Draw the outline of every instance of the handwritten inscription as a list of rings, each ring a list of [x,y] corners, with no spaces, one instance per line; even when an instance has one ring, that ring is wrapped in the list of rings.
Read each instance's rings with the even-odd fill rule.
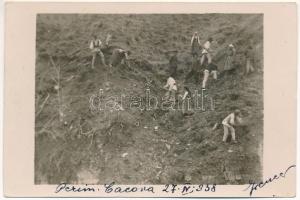
[[[113,182],[110,184],[104,184],[106,194],[107,193],[126,193],[143,192],[147,192],[154,193],[154,189],[151,185],[150,187],[148,186],[134,187],[136,186],[129,187],[119,186],[115,186],[115,183]]]
[[[249,182],[249,186],[243,191],[250,190],[249,195],[252,196],[253,192],[258,190],[258,189],[262,188],[268,184],[272,183],[272,182],[281,178],[285,178],[287,173],[289,172],[289,170],[295,167],[296,167],[296,165],[292,165],[290,166],[283,172],[281,172],[265,180],[258,183],[256,183],[252,181]]]
[[[76,193],[85,192],[92,192],[103,191],[106,193],[133,193],[138,192],[151,193],[155,193],[154,186],[123,186],[115,185],[115,182],[111,182],[113,183],[103,185],[103,188],[98,188],[95,186],[90,186],[86,184],[84,186],[80,186],[70,185],[66,183],[62,183],[57,186],[54,192],[56,193],[63,192],[72,192]],[[172,194],[176,193],[177,194],[186,195],[197,192],[216,192],[217,184],[210,184],[192,185],[189,183],[182,185],[172,184],[168,184],[164,185],[163,189],[160,189],[160,191],[165,193]],[[287,174],[291,169],[296,167],[296,165],[290,165],[286,170],[272,176],[263,181],[257,183],[253,181],[249,181],[249,185],[244,191],[249,190],[249,195],[252,196],[254,192],[279,179],[285,178]]]
[[[192,185],[189,183],[184,184],[186,185],[179,185],[179,186],[175,184],[169,184],[165,185],[165,188],[161,191],[168,193],[174,193],[177,191],[178,191],[183,195],[192,194],[190,193],[199,192],[215,192],[216,190],[216,184],[208,185],[210,184]]]
[[[152,186],[125,186],[115,185],[115,182],[113,182],[109,184],[104,184],[103,186],[99,188],[96,186],[89,185],[81,186],[70,185],[65,183],[62,183],[57,186],[55,190],[55,193],[64,192],[72,192],[76,193],[83,192],[81,193],[90,192],[96,192],[103,191],[106,193],[134,193],[138,192],[149,193],[155,193],[154,187]],[[196,192],[215,192],[216,190],[216,184],[211,185],[207,184],[197,185],[192,185],[189,183],[182,185],[171,184],[167,184],[161,189],[159,189],[159,191],[170,194],[174,194],[175,193],[183,195],[187,195]]]
[[[58,185],[55,191],[55,193],[58,193],[62,191],[69,192],[95,192],[95,188],[87,185],[86,183],[85,187],[77,187],[73,185],[69,185],[65,183],[62,183]]]

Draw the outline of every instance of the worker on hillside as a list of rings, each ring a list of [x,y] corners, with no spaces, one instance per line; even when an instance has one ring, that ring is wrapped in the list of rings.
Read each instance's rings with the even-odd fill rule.
[[[229,44],[227,49],[226,52],[227,56],[226,54],[226,59],[224,69],[226,71],[233,69],[234,66],[233,66],[235,54],[236,54],[236,50],[233,44]]]
[[[103,54],[101,50],[102,44],[101,40],[95,35],[93,35],[93,38],[91,42],[90,41],[90,46],[89,46],[92,52],[92,61],[91,65],[93,70],[94,68],[94,66],[97,55],[99,55],[101,60],[102,65],[106,66],[105,61],[104,55]]]
[[[217,80],[218,66],[216,64],[212,63],[211,63],[207,65],[206,64],[204,71],[204,75],[202,85],[202,89],[206,89],[206,84],[208,80],[210,74],[211,75],[212,75],[214,80]]]
[[[170,57],[169,64],[169,68],[170,74],[176,75],[177,74],[178,60],[177,55],[178,51],[174,51],[174,54]]]
[[[174,77],[173,73],[167,80],[167,82],[165,86],[164,87],[167,91],[165,95],[165,99],[167,100],[174,101],[176,100],[176,97],[177,87],[175,79],[172,77]]]
[[[236,109],[233,113],[229,114],[222,122],[224,129],[223,142],[226,142],[229,132],[230,131],[232,137],[232,141],[235,143],[238,143],[236,142],[235,131],[234,126],[242,122],[241,114],[240,110]]]
[[[129,58],[129,56],[131,52],[120,48],[116,48],[118,49],[114,49],[112,55],[110,59],[109,66],[112,67],[112,66],[116,67],[120,64],[126,64],[126,62]]]
[[[200,70],[197,65],[194,64],[194,66],[192,66],[192,68],[190,72],[189,71],[185,78],[186,83],[187,82],[191,82],[193,76],[195,84],[198,84],[199,82],[199,76]]]
[[[211,45],[212,41],[213,43],[213,38],[210,37],[204,44],[203,47],[201,58],[200,65],[202,66],[204,63],[205,59],[207,59],[207,64],[210,64],[212,60],[212,58],[211,54],[212,50],[210,49]]]
[[[106,41],[105,39],[105,44],[107,47],[111,44],[110,43],[112,36],[111,34],[107,34]]]
[[[197,59],[198,59],[199,53],[200,55],[201,46],[200,39],[198,33],[199,32],[194,32],[194,33],[191,40],[191,52],[193,59],[193,61]]]
[[[183,116],[189,116],[194,114],[193,109],[192,109],[194,105],[193,102],[192,97],[193,97],[192,93],[188,87],[186,85],[184,88],[184,92],[182,98],[182,112]]]
[[[201,53],[201,49],[202,49],[199,36],[197,32],[195,32],[192,37],[191,42],[191,46],[192,62],[191,69],[189,73],[187,74],[185,79],[188,81],[190,81],[191,77],[195,76],[194,77],[196,84],[198,83],[200,63],[200,59],[199,57]]]
[[[254,66],[253,68],[254,60],[254,51],[251,45],[249,45],[245,52],[246,68],[245,73],[246,75],[254,71]]]
[[[184,95],[182,96],[182,100],[185,100],[187,98],[192,98],[192,94],[190,90],[186,85],[184,88]]]

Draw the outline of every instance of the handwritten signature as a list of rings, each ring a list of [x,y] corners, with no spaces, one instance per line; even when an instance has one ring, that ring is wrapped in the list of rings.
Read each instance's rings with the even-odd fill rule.
[[[266,185],[273,182],[273,181],[277,180],[281,178],[285,178],[287,173],[289,172],[289,170],[295,167],[296,167],[296,165],[292,165],[290,166],[283,172],[281,172],[265,180],[258,183],[252,182],[254,181],[249,181],[249,186],[243,191],[250,190],[249,195],[252,196],[253,192],[258,190],[258,189],[262,188]]]

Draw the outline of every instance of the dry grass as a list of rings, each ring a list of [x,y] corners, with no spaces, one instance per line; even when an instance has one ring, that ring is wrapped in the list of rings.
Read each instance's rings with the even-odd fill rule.
[[[36,101],[36,114],[35,165],[35,183],[57,184],[61,182],[76,183],[106,183],[114,181],[119,184],[149,184],[182,183],[189,181],[194,183],[240,184],[261,179],[261,169],[263,130],[263,38],[262,15],[228,15],[208,14],[201,15],[38,15],[37,20]],[[179,69],[181,73],[177,79],[181,86],[191,66],[190,45],[190,37],[196,29],[200,34],[202,41],[210,36],[214,37],[218,43],[214,45],[216,62],[222,71],[224,63],[224,49],[230,42],[237,46],[239,66],[244,64],[242,53],[251,42],[256,49],[256,72],[247,77],[241,75],[242,68],[235,73],[222,78],[208,90],[216,102],[216,111],[196,112],[192,117],[183,117],[179,111],[166,112],[161,110],[143,111],[136,109],[110,113],[110,112],[92,113],[89,109],[89,99],[92,94],[97,94],[102,87],[106,96],[120,94],[145,96],[145,82],[152,80],[151,95],[160,96],[164,93],[162,87],[166,80],[168,64],[167,52],[174,49],[179,50]],[[132,51],[131,69],[123,66],[114,69],[112,75],[98,63],[96,70],[92,71],[90,67],[90,53],[87,48],[92,33],[100,34],[103,41],[107,33],[113,34],[112,44]],[[212,126],[221,120],[236,107],[241,108],[247,122],[244,126],[237,128],[238,145],[222,144],[222,128],[212,131]],[[61,67],[60,93],[61,97],[58,103],[56,84],[52,76],[56,75],[49,62],[49,54]],[[192,82],[189,86],[192,91],[201,87]],[[60,123],[58,109],[64,113],[63,122]],[[41,111],[41,104],[48,98]],[[155,126],[159,127],[158,131],[154,131]],[[109,58],[108,51],[105,58]]]

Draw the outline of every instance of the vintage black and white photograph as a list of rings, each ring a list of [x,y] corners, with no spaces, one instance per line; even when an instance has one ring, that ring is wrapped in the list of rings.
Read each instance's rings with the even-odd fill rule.
[[[263,14],[230,14],[226,13],[178,14],[49,14],[36,14],[35,103],[34,180],[35,185],[48,185],[64,183],[77,184],[105,184],[113,182],[120,185],[200,184],[236,185],[247,184],[251,181],[258,182],[262,180],[263,161],[264,115],[263,76],[264,70],[263,39]]]

